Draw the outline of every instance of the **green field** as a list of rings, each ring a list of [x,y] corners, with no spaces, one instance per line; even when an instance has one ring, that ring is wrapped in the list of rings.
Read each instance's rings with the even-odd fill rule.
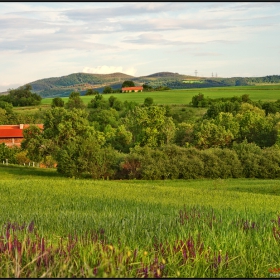
[[[122,101],[133,101],[139,103],[143,103],[146,97],[151,97],[154,99],[154,103],[159,104],[189,104],[194,96],[200,93],[204,94],[205,97],[216,98],[227,97],[240,96],[244,94],[249,94],[251,100],[256,101],[260,100],[265,101],[275,101],[280,98],[280,85],[267,85],[263,86],[251,86],[229,87],[208,88],[192,89],[181,89],[162,91],[147,92],[131,93],[104,94],[104,98],[108,98],[112,95],[116,97]],[[53,98],[46,98],[42,100],[42,104],[51,104]],[[92,96],[83,96],[82,98],[86,104],[94,97]],[[68,97],[61,98],[65,101],[69,100]]]
[[[105,246],[101,241],[75,243],[75,249],[70,246],[68,259],[56,257],[58,265],[47,268],[37,262],[28,259],[28,253],[21,262],[30,268],[30,275],[36,277],[44,276],[57,277],[96,277],[144,277],[146,271],[143,265],[149,265],[149,277],[156,277],[154,273],[162,277],[230,277],[267,278],[279,268],[280,242],[280,180],[239,179],[151,181],[115,181],[61,178],[55,170],[40,169],[27,167],[9,167],[1,165],[0,170],[0,227],[8,223],[27,224],[33,222],[42,242],[43,238],[56,242],[63,237],[66,241],[69,234],[76,234],[79,238],[88,231],[103,232],[106,237]],[[16,255],[1,253],[1,241],[0,243],[1,277],[26,276],[28,270],[25,266],[19,270],[15,270]],[[131,252],[137,252],[137,256],[132,260]],[[92,273],[97,266],[100,272]],[[4,237],[6,231],[4,226],[2,232]],[[14,263],[8,256],[14,256]],[[98,246],[103,244],[102,250]]]

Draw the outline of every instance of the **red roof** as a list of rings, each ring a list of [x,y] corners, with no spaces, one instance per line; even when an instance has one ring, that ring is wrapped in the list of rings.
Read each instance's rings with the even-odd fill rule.
[[[23,130],[21,129],[12,129],[10,128],[6,129],[2,129],[1,127],[0,132],[0,138],[23,138]]]
[[[143,90],[143,87],[141,86],[137,87],[125,87],[121,89],[123,90]]]
[[[0,125],[0,130],[5,129],[19,129],[20,128],[19,125]]]
[[[0,125],[0,138],[23,138],[23,129],[24,129],[29,127],[31,125],[27,124],[23,124],[23,125]],[[35,125],[41,129],[43,129],[43,124],[37,124]],[[20,127],[22,126],[23,128],[22,130]]]

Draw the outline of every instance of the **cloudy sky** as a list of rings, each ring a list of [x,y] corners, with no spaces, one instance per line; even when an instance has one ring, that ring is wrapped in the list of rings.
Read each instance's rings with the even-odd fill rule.
[[[150,2],[86,3],[41,2],[37,3],[19,2],[0,2],[0,92],[40,79],[63,76],[77,72],[94,73],[108,73],[121,72],[138,77],[164,71],[175,72],[180,74],[195,75],[195,69],[198,76],[209,77],[216,74],[221,77],[280,75],[280,3],[254,3],[224,3]]]

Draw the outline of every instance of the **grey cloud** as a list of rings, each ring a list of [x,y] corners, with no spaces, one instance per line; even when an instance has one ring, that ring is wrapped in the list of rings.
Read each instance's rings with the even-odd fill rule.
[[[163,39],[163,36],[159,34],[142,34],[136,37],[133,37],[122,40],[122,42],[128,43],[141,44],[156,44],[167,45],[171,45],[186,44],[182,41],[174,41]]]
[[[77,49],[82,50],[96,50],[113,49],[113,46],[99,43],[92,43],[85,41],[86,39],[84,36],[74,32],[73,34],[61,34],[55,33],[49,34],[45,34],[34,36],[24,36],[16,40],[7,40],[0,42],[0,50],[14,50],[22,52],[39,52],[47,50]]]
[[[86,21],[94,21],[97,19],[105,19],[113,17],[123,17],[127,16],[130,17],[139,15],[155,13],[164,12],[169,12],[172,10],[179,10],[182,8],[182,3],[157,3],[149,2],[144,3],[138,2],[140,3],[134,3],[124,4],[121,6],[117,7],[99,8],[71,10],[62,13],[71,19]]]
[[[157,33],[151,33],[145,34],[145,33],[135,37],[131,36],[127,37],[122,40],[122,42],[128,43],[141,44],[150,44],[171,45],[176,45],[174,46],[183,45],[196,45],[212,43],[222,43],[227,44],[234,43],[237,41],[219,40],[201,41],[199,42],[197,41],[169,40],[164,39],[163,36]]]
[[[49,28],[50,26],[51,25],[47,24],[40,20],[24,18],[0,18],[0,30],[14,29],[18,30],[19,29],[30,29],[37,28],[35,29],[42,28]]]
[[[143,22],[137,22],[133,20],[122,22],[122,26],[124,30],[129,31],[158,31],[179,30],[190,29],[199,30],[223,29],[233,27],[226,23],[222,23],[218,20],[191,20],[159,19],[154,19],[150,20],[147,20]]]

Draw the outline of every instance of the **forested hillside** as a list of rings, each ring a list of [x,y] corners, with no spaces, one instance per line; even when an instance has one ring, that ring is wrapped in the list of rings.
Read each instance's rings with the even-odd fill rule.
[[[145,84],[146,85],[154,88],[159,87],[167,87],[171,89],[205,88],[213,87],[242,86],[260,84],[280,83],[280,75],[274,75],[262,77],[235,77],[229,78],[211,77],[207,78],[203,77],[197,77],[169,72],[159,72],[147,76],[135,77],[121,73],[103,74],[76,73],[65,76],[49,78],[39,80],[28,83],[32,86],[33,92],[38,94],[44,98],[49,97],[68,96],[73,91],[79,91],[83,96],[88,89],[94,89],[101,93],[106,85],[115,90],[120,89],[122,84],[126,80],[132,80],[135,84],[137,86]]]

